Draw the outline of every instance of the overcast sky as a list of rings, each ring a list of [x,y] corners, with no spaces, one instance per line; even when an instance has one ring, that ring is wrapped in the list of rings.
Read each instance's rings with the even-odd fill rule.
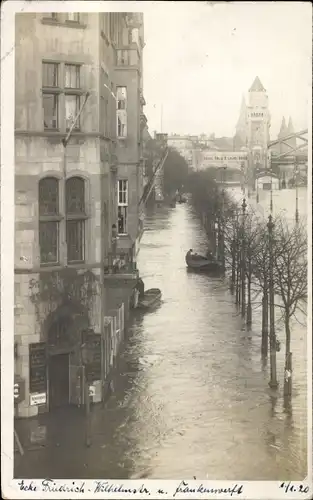
[[[161,108],[163,104],[163,132],[199,134],[215,132],[217,136],[233,136],[239,113],[242,95],[246,94],[257,74],[267,91],[272,118],[271,137],[277,137],[283,115],[292,117],[295,129],[307,128],[311,88],[312,11],[310,2],[262,2],[250,3],[236,2],[232,3],[196,2],[146,2],[144,10],[145,30],[144,67],[144,93],[147,104],[145,109],[150,132],[161,128]]]

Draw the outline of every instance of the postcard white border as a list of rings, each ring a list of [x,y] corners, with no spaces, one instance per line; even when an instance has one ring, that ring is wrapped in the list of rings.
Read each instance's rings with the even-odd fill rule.
[[[2,328],[1,343],[2,361],[1,372],[1,417],[2,421],[1,432],[2,447],[1,451],[2,485],[2,492],[5,498],[43,498],[44,494],[48,498],[88,498],[92,495],[101,498],[187,498],[191,499],[202,498],[234,498],[238,497],[246,499],[282,499],[287,497],[293,499],[312,497],[312,473],[302,482],[291,482],[296,488],[298,484],[309,485],[310,489],[309,493],[285,493],[280,486],[282,482],[268,481],[226,481],[186,480],[191,488],[195,488],[202,484],[207,488],[230,488],[243,485],[242,494],[208,493],[173,494],[181,481],[131,480],[119,481],[101,480],[118,485],[123,484],[125,489],[139,488],[144,484],[150,491],[150,496],[144,493],[94,493],[95,480],[57,480],[56,484],[72,486],[74,481],[77,486],[85,484],[85,493],[51,493],[43,494],[40,488],[41,480],[24,480],[38,486],[38,491],[21,491],[18,485],[19,480],[13,479],[13,363],[7,353],[11,353],[13,362],[14,324],[14,173],[14,17],[17,12],[55,12],[79,11],[83,12],[116,11],[133,11],[144,12],[148,9],[158,8],[175,9],[175,4],[171,2],[110,2],[94,1],[32,2],[9,1],[1,4],[1,218],[1,322]],[[312,357],[308,355],[308,469],[312,472]],[[312,208],[312,84],[308,81],[309,117],[309,162],[308,205]],[[312,286],[312,210],[309,210],[308,222],[309,246],[309,285]],[[310,295],[308,306],[308,353],[312,352],[312,295]],[[309,20],[312,16],[312,5],[307,2]],[[192,8],[193,2],[185,2],[185,8]],[[168,494],[157,493],[160,488]]]

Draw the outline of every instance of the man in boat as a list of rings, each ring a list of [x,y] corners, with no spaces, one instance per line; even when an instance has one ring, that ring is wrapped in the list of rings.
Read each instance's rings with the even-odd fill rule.
[[[214,259],[212,251],[209,249],[208,250],[206,254],[206,258],[211,261],[215,260]]]
[[[139,294],[139,299],[143,299],[144,297],[145,286],[143,280],[140,278],[138,278],[137,283],[135,287],[138,290]]]
[[[193,250],[191,249],[187,252],[186,257],[186,258],[191,257],[199,257],[198,253],[197,252],[193,252]]]

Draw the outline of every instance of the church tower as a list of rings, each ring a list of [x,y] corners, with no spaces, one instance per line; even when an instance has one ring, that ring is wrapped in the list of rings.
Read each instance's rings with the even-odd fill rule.
[[[247,109],[245,99],[243,95],[242,99],[239,118],[236,127],[236,131],[234,139],[234,144],[235,150],[240,150],[241,148],[246,146],[247,134]]]
[[[268,107],[268,97],[265,89],[258,76],[257,75],[249,90],[249,94],[247,110],[247,146],[249,149],[252,156],[250,164],[251,168],[258,168],[265,169],[267,166],[267,154],[269,138],[270,119],[270,115]]]
[[[278,135],[278,139],[282,139],[286,137],[289,133],[285,118],[284,116],[283,116],[279,134]],[[289,149],[287,145],[283,143],[282,143],[278,145],[278,153],[280,154],[287,153]]]
[[[294,133],[294,129],[292,119],[290,116],[289,119],[287,131],[287,135],[293,134]],[[288,143],[291,147],[291,148],[295,149],[297,145],[296,138],[297,137],[292,137],[294,138],[288,139]],[[290,154],[294,154],[293,152]]]

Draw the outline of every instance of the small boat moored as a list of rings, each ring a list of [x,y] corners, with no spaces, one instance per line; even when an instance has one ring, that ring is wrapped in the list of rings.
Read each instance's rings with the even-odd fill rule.
[[[151,288],[144,292],[144,295],[139,299],[137,307],[139,309],[149,309],[153,307],[158,304],[161,298],[162,294],[161,290],[157,288]]]
[[[189,269],[196,271],[203,272],[222,273],[222,268],[220,263],[214,259],[210,259],[201,255],[195,253],[194,255],[193,250],[189,250],[186,255],[185,258],[186,263]]]

